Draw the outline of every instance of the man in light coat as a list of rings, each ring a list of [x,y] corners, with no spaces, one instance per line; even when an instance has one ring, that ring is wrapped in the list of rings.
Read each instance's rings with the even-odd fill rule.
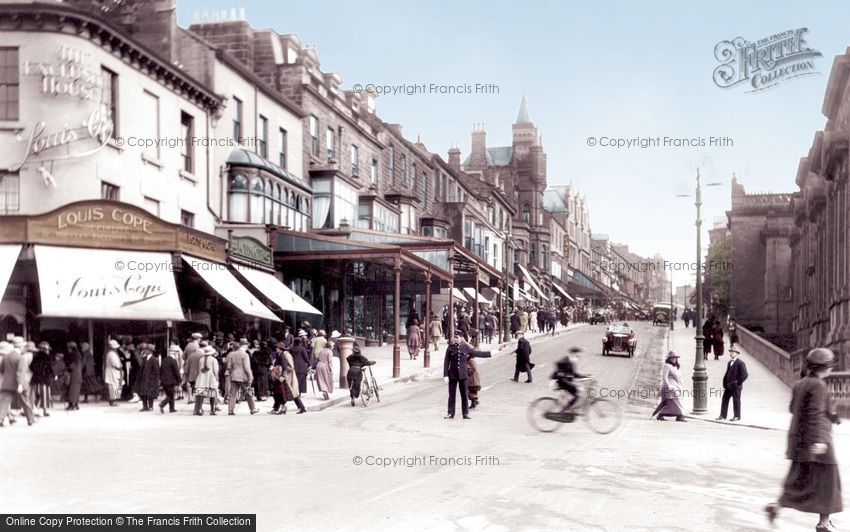
[[[242,338],[238,349],[231,351],[227,356],[226,362],[231,384],[228,400],[228,415],[235,415],[235,411],[236,397],[241,389],[248,403],[252,415],[260,411],[256,407],[249,391],[250,386],[253,380],[253,376],[250,365],[250,359],[246,350],[249,344],[248,339]]]
[[[0,356],[2,360],[0,364],[0,427],[4,426],[5,420],[10,410],[13,400],[17,397],[20,401],[29,425],[33,425],[35,420],[29,398],[29,386],[28,369],[23,361],[21,351],[7,342],[0,342]]]
[[[108,398],[110,406],[117,406],[115,402],[116,398],[119,397],[123,384],[123,375],[121,359],[118,353],[120,346],[117,340],[111,339],[108,343],[109,349],[106,356],[104,371],[104,378],[107,388]]]
[[[195,386],[199,371],[199,363],[204,353],[200,346],[201,333],[192,333],[192,340],[188,342],[183,354],[184,360],[184,374],[190,386],[190,392],[188,402],[192,404]]]

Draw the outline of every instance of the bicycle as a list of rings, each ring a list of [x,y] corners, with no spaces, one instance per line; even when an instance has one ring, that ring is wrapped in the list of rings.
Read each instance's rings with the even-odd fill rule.
[[[363,366],[362,371],[362,380],[360,396],[364,406],[368,406],[368,405],[373,394],[378,402],[380,402],[379,389],[377,382],[373,375],[371,368],[371,364],[367,366]],[[366,370],[368,369],[368,375],[367,377]]]
[[[615,430],[620,424],[622,420],[622,411],[616,403],[606,398],[593,397],[587,394],[588,390],[596,387],[597,382],[595,378],[575,379],[586,383],[580,391],[580,399],[571,411],[564,411],[571,395],[567,390],[557,388],[557,382],[553,381],[553,389],[560,389],[560,398],[542,397],[532,402],[528,409],[527,415],[530,423],[536,430],[547,433],[553,432],[566,423],[573,423],[576,417],[582,417],[591,429],[598,434],[607,434]]]

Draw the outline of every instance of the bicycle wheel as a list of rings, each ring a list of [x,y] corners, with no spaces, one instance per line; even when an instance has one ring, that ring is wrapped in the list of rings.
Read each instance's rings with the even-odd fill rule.
[[[371,391],[368,384],[368,381],[364,379],[364,381],[361,387],[361,395],[360,393],[361,400],[364,406],[368,406],[369,402],[371,398]]]
[[[559,428],[563,423],[546,417],[546,414],[557,413],[561,410],[557,399],[549,397],[542,397],[532,402],[529,407],[527,413],[528,420],[532,427],[539,431],[547,433],[553,432]]]
[[[374,377],[371,378],[372,384],[372,389],[374,392],[375,397],[378,402],[380,402],[379,392],[379,388],[376,381]]]
[[[620,424],[622,420],[622,412],[619,406],[616,402],[602,398],[598,398],[588,405],[584,416],[587,423],[594,432],[601,434],[606,434],[615,430]]]

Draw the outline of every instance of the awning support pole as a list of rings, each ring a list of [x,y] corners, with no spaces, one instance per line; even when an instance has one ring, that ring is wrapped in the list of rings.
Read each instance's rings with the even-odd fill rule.
[[[394,334],[393,357],[393,378],[400,378],[400,347],[399,342],[401,322],[400,321],[400,285],[401,263],[401,257],[396,257],[394,263]]]
[[[423,368],[430,368],[430,336],[431,314],[431,288],[432,276],[430,271],[425,271],[425,302],[423,335],[425,340],[424,353],[424,357]]]

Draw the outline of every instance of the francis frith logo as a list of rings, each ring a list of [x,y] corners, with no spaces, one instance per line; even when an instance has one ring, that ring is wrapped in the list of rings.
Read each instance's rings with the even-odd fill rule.
[[[713,81],[719,88],[731,88],[743,84],[752,88],[744,92],[753,92],[772,88],[784,81],[804,76],[818,73],[815,69],[815,58],[822,56],[820,52],[808,46],[806,41],[807,27],[789,30],[752,42],[740,37],[719,42],[714,49],[714,57],[722,63],[714,69]]]

